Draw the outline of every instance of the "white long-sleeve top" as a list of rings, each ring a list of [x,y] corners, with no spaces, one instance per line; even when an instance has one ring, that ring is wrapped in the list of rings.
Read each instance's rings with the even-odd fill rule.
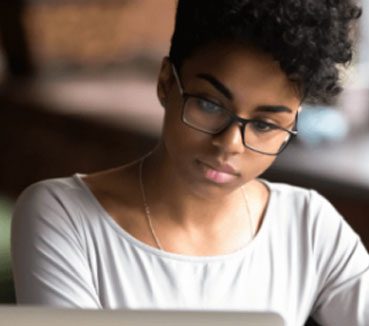
[[[303,325],[310,314],[322,325],[347,326],[369,326],[369,256],[358,236],[330,204],[316,192],[283,184],[266,183],[270,190],[270,197],[261,228],[251,243],[236,252],[220,256],[188,256],[161,251],[140,241],[121,228],[99,203],[77,173],[73,177],[43,181],[33,185],[23,192],[17,203],[12,222],[12,249],[13,269],[18,303],[82,308],[171,309],[244,310],[264,310],[277,312],[283,316],[289,326]]]

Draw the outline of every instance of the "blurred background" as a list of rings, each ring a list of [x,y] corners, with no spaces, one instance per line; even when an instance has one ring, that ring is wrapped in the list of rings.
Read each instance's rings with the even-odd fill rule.
[[[15,301],[10,265],[9,242],[11,214],[16,198],[25,187],[42,179],[68,176],[76,172],[87,173],[122,164],[138,157],[154,146],[159,136],[163,112],[156,98],[156,78],[162,58],[167,53],[174,22],[175,0],[2,0],[0,4],[0,303],[11,303]],[[354,64],[345,75],[346,90],[337,102],[318,105],[305,105],[299,124],[301,135],[277,160],[276,164],[263,177],[273,181],[281,181],[316,189],[331,200],[362,238],[365,245],[369,248],[369,34],[368,0],[363,0],[364,14],[360,28],[356,32],[359,42]]]

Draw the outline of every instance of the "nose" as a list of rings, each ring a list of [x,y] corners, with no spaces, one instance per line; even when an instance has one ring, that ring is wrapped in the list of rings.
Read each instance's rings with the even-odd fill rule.
[[[220,133],[213,136],[212,142],[214,146],[218,147],[222,152],[230,154],[240,154],[244,152],[246,148],[244,147],[243,142],[241,130],[241,126],[236,122],[235,122],[230,125],[224,130]]]

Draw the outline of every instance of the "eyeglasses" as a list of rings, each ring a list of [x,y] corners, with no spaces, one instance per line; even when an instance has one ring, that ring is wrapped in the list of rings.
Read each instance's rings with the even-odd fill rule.
[[[231,111],[203,97],[189,94],[185,92],[174,64],[172,64],[172,68],[180,94],[183,98],[182,109],[182,122],[196,130],[213,135],[219,134],[225,130],[234,123],[238,124],[241,132],[243,145],[248,148],[256,152],[267,155],[278,155],[283,151],[291,140],[298,133],[296,129],[298,116],[297,112],[294,122],[294,125],[292,130],[258,119],[245,119],[236,115]]]

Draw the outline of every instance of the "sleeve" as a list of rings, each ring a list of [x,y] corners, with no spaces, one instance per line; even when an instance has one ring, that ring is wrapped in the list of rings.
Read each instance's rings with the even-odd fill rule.
[[[319,281],[319,290],[312,317],[320,324],[324,326],[369,326],[369,256],[359,237],[328,201],[319,196],[317,200],[319,204],[315,206],[313,229],[312,233],[313,241],[313,249],[316,260],[316,269]]]
[[[61,195],[62,189],[49,181],[35,184],[24,191],[16,203],[12,221],[11,242],[12,266],[17,300],[18,304],[41,305],[75,308],[102,308],[94,286],[80,231],[78,231],[78,224],[75,216],[71,213],[72,201],[68,202],[67,197]]]

